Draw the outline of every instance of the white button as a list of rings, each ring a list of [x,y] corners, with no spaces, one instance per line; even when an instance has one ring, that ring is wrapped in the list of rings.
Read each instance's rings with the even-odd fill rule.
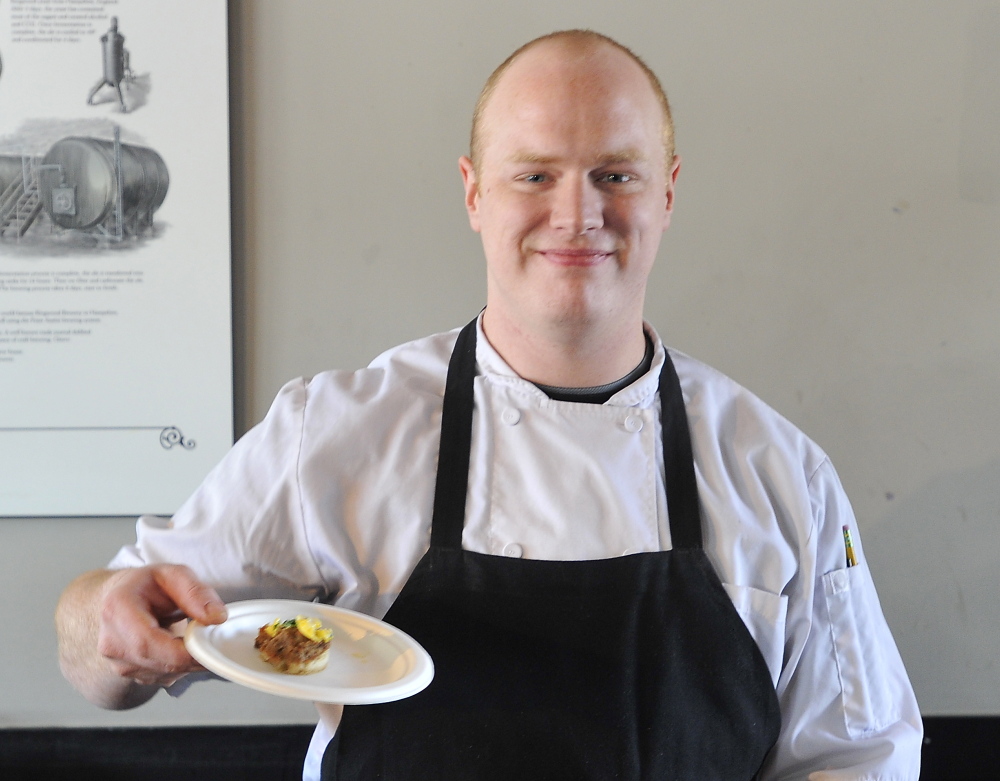
[[[847,590],[849,587],[848,576],[846,570],[838,570],[833,573],[833,584],[835,588],[835,593],[840,593]]]
[[[508,406],[501,414],[501,420],[506,424],[512,426],[517,424],[521,417],[521,413],[516,409]]]
[[[503,550],[503,555],[512,558],[521,558],[523,554],[523,550],[521,545],[517,543],[508,543]]]
[[[643,422],[641,418],[630,414],[624,421],[624,426],[626,430],[632,433],[637,433],[643,428]]]

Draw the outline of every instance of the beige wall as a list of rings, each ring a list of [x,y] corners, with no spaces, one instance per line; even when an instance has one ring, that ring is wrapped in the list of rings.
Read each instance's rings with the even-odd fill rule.
[[[234,222],[238,425],[241,431],[261,417],[277,388],[291,376],[362,364],[396,342],[463,323],[482,306],[484,288],[480,249],[464,218],[456,159],[465,150],[468,118],[481,80],[516,45],[550,29],[588,25],[617,37],[645,57],[663,79],[674,104],[682,166],[676,214],[652,282],[647,314],[667,342],[725,370],[798,424],[829,452],[852,497],[877,584],[925,713],[1000,713],[1000,665],[994,664],[1000,618],[995,581],[1000,513],[1000,3],[952,0],[803,3],[798,0],[647,0],[631,3],[508,0],[504,3],[233,0]],[[0,589],[6,626],[18,629],[19,643],[0,645],[0,726],[271,722],[309,720],[311,707],[212,683],[175,702],[164,696],[132,714],[105,714],[84,703],[58,676],[50,615],[59,590],[79,571],[103,564],[132,533],[132,519],[0,520]]]

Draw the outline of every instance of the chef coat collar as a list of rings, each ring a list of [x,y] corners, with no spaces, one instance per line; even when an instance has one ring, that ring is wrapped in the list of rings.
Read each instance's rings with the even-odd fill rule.
[[[649,370],[630,385],[614,394],[604,405],[645,408],[653,405],[656,401],[659,384],[659,375],[665,360],[665,348],[658,335],[651,325],[644,321],[642,326],[652,342],[654,352]],[[491,380],[513,387],[526,394],[545,402],[557,404],[575,402],[559,402],[551,399],[532,383],[522,378],[514,371],[491,345],[482,328],[483,313],[479,314],[477,321],[476,359],[480,373],[490,376]]]

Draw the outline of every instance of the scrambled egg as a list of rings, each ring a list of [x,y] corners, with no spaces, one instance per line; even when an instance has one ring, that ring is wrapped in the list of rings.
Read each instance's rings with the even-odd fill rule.
[[[273,638],[281,629],[295,627],[306,638],[315,642],[326,642],[332,638],[332,630],[322,627],[320,620],[299,615],[294,619],[283,620],[278,618],[264,627],[264,631]]]

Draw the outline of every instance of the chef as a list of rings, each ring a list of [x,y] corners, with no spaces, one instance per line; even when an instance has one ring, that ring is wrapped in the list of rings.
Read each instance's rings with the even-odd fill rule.
[[[140,518],[137,543],[122,549],[109,569],[83,575],[66,590],[57,612],[63,673],[87,696],[108,708],[138,705],[162,687],[183,688],[198,667],[166,627],[181,614],[214,624],[225,618],[224,601],[253,597],[317,598],[382,617],[416,638],[435,658],[435,679],[424,692],[393,704],[323,708],[304,776],[332,779],[918,779],[921,725],[913,693],[879,607],[849,504],[826,455],[799,431],[730,379],[664,345],[642,316],[647,278],[672,213],[678,168],[668,103],[655,76],[631,52],[596,32],[567,30],[531,42],[511,56],[487,82],[476,110],[470,157],[459,160],[471,228],[481,234],[487,262],[487,306],[467,327],[393,348],[359,372],[329,372],[285,386],[264,421],[244,437],[171,521]]]

